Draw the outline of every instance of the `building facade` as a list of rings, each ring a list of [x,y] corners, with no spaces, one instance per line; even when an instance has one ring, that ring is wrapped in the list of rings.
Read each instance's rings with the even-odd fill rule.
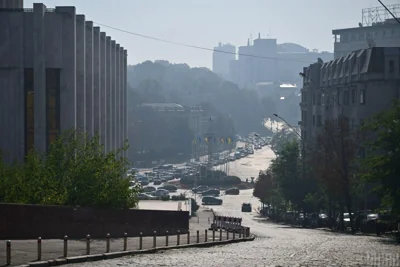
[[[351,128],[359,127],[364,120],[385,109],[391,106],[393,99],[400,99],[400,47],[373,47],[356,51],[347,55],[325,63],[319,62],[312,64],[308,67],[304,68],[304,79],[302,93],[302,101],[300,105],[302,113],[300,124],[303,138],[307,140],[313,139],[326,119],[334,119],[341,115],[347,117]]]
[[[362,14],[363,14],[362,23],[359,23],[358,27],[343,29],[337,29],[332,31],[334,38],[334,58],[336,59],[347,55],[352,52],[372,46],[381,47],[400,47],[400,29],[399,24],[387,11],[384,7],[373,8],[363,9]],[[400,14],[396,14],[400,11],[400,4],[387,6],[395,16]]]
[[[271,38],[262,38],[260,33],[257,38],[253,41],[249,39],[246,45],[238,47],[238,60],[230,60],[229,71],[229,79],[242,88],[256,88],[259,83],[295,83],[300,81],[298,74],[299,71],[304,65],[313,63],[319,58],[325,61],[333,59],[333,54],[328,52],[319,52],[315,50],[311,51],[296,44],[278,44],[277,39]]]
[[[126,91],[127,87],[127,51],[108,36],[98,27],[93,26],[93,22],[85,20],[85,16],[76,14],[76,7],[57,7],[49,10],[43,4],[35,3],[32,9],[23,9],[23,1],[11,1],[17,5],[11,6],[2,1],[0,12],[0,127],[0,147],[5,161],[23,160],[28,151],[33,147],[40,152],[46,152],[49,145],[63,131],[74,129],[87,133],[91,136],[98,133],[106,152],[122,147],[127,135]]]
[[[236,47],[232,45],[228,44],[223,44],[219,43],[218,47],[214,47],[213,58],[213,72],[214,72],[225,79],[229,80],[231,79],[230,74],[230,62],[235,60],[236,58]]]

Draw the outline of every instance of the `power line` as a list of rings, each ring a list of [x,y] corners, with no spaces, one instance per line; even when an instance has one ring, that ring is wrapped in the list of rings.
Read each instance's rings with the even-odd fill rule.
[[[253,55],[249,54],[236,53],[227,51],[217,50],[210,48],[204,47],[188,44],[172,41],[155,37],[150,36],[137,33],[121,29],[96,22],[93,22],[93,23],[103,27],[111,29],[139,37],[165,43],[196,49],[213,52],[243,56],[255,58],[267,59],[271,59],[284,61],[297,62],[309,64],[311,63],[308,61],[297,60],[281,58],[274,57],[260,56]]]
[[[400,21],[390,10],[381,0],[378,0],[378,1],[387,11],[400,25]]]

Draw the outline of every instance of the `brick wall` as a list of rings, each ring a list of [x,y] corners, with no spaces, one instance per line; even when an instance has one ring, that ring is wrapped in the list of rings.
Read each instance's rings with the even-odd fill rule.
[[[125,232],[130,236],[138,236],[141,231],[144,236],[152,235],[154,230],[161,235],[167,230],[172,234],[179,230],[183,233],[187,232],[189,227],[189,213],[185,211],[140,210],[110,210],[83,208],[76,208],[64,206],[27,205],[11,204],[0,204],[0,239],[35,239],[38,237],[47,238],[63,238],[64,234],[71,238],[84,238],[88,233],[93,238],[104,238],[107,233],[110,233],[111,237],[122,237]]]

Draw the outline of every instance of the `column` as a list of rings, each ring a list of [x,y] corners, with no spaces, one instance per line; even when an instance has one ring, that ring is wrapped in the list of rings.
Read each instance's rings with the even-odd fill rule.
[[[111,42],[111,57],[110,61],[111,71],[111,80],[110,93],[111,97],[110,109],[111,109],[110,113],[111,127],[111,148],[112,150],[116,150],[116,139],[115,130],[116,125],[115,116],[115,107],[116,109],[115,102],[115,95],[116,81],[115,77],[116,71],[116,52],[115,54],[116,47],[116,43],[113,39]]]
[[[115,64],[116,68],[115,89],[115,117],[114,115],[115,123],[115,131],[116,147],[117,149],[121,149],[120,126],[120,104],[119,100],[120,90],[120,45],[116,44],[115,54],[116,56]]]
[[[85,15],[77,15],[76,18],[76,71],[77,69],[76,80],[77,78],[76,85],[77,119],[77,130],[84,132],[86,128],[86,89],[86,78],[85,61],[86,47],[85,28],[86,30],[85,21]]]
[[[101,78],[100,61],[100,27],[94,27],[93,30],[93,77],[94,81],[93,86],[93,110],[94,108],[93,117],[93,130],[94,134],[98,134],[100,137],[101,133],[100,120],[101,116],[100,109],[100,99],[101,83],[100,76]]]
[[[123,102],[124,100],[124,86],[125,88],[124,81],[124,51],[123,47],[120,47],[119,53],[120,61],[120,65],[119,63],[120,68],[119,75],[120,82],[119,97],[118,102],[119,100],[119,107],[118,105],[119,113],[119,131],[120,147],[123,147],[125,142],[124,135],[123,120],[124,114],[123,110],[124,106]],[[124,157],[124,152],[122,152],[120,157]]]
[[[107,61],[106,68],[106,99],[106,118],[107,128],[106,137],[107,143],[106,141],[107,152],[111,152],[113,149],[111,142],[112,134],[111,127],[111,37],[106,36],[106,63]]]
[[[100,131],[101,132],[100,139],[101,143],[104,147],[104,152],[107,152],[107,148],[106,143],[107,133],[106,128],[107,130],[106,117],[107,113],[106,112],[106,88],[107,88],[106,84],[107,80],[106,64],[106,35],[103,31],[100,34],[100,73],[101,71],[100,78],[100,85],[101,83],[100,92],[100,124],[101,122]]]
[[[36,151],[42,153],[47,151],[47,140],[46,107],[46,97],[45,52],[45,42],[44,44],[45,31],[44,18],[47,7],[42,4],[34,4],[33,23],[33,52],[34,84],[34,143]]]
[[[62,34],[63,39],[62,41],[63,45],[62,56],[62,67],[60,81],[60,128],[61,132],[67,130],[76,129],[76,56],[76,12],[75,7],[56,7],[56,13],[63,13]]]
[[[124,130],[123,128],[124,136],[124,142],[128,137],[128,116],[127,109],[128,111],[127,98],[127,59],[128,55],[127,54],[127,50],[124,50],[124,88],[123,97],[124,95],[123,102],[123,112],[124,114],[123,119],[124,119],[123,124]],[[124,155],[126,157],[128,156],[127,151],[126,151]],[[135,140],[131,140],[132,142]]]
[[[86,64],[86,128],[85,130],[90,137],[94,136],[93,135],[93,113],[94,109],[93,104],[93,86],[94,82],[93,67],[93,22],[87,20],[86,25]]]

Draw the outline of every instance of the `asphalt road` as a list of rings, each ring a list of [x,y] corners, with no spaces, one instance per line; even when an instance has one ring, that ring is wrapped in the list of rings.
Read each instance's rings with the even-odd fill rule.
[[[271,223],[258,216],[255,210],[258,206],[258,200],[252,197],[252,190],[241,191],[240,196],[221,196],[224,201],[223,206],[213,206],[214,210],[218,213],[243,218],[243,224],[251,228],[251,232],[257,236],[256,240],[252,242],[241,243],[218,247],[167,251],[161,253],[124,258],[99,262],[82,264],[78,266],[92,267],[97,266],[103,267],[110,266],[275,266],[287,267],[302,266],[322,267],[345,266],[358,266],[362,267],[375,266],[400,266],[400,246],[390,243],[388,239],[381,237],[361,235],[349,235],[336,233],[326,230],[295,228]],[[250,158],[244,158],[232,164],[231,171],[240,174],[246,174],[256,176],[259,170],[267,167],[272,153],[267,149],[263,149]],[[253,202],[253,213],[242,213],[240,210],[242,202]]]

